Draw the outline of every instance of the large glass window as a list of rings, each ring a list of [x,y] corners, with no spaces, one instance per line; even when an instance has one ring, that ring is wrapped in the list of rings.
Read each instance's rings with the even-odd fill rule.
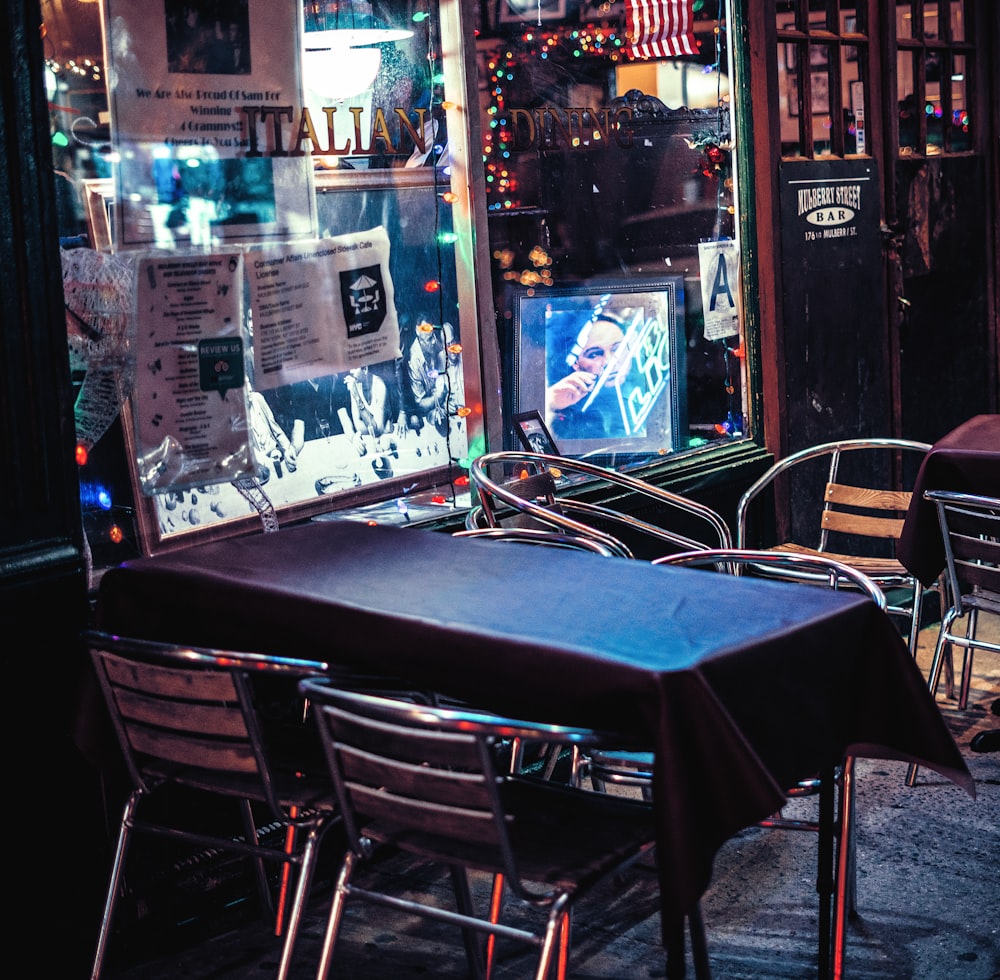
[[[870,95],[867,71],[870,41],[866,20],[867,5],[842,0],[776,0],[775,7],[778,54],[777,60],[781,151],[785,158],[837,158],[857,154],[870,154],[866,129]]]
[[[729,16],[726,2],[571,3],[503,0],[486,8],[477,43],[490,252],[499,342],[505,355],[505,417],[538,410],[563,452],[612,456],[616,462],[678,452],[745,435],[745,365],[741,315],[735,154],[739,151],[731,113]]]
[[[71,56],[62,39],[83,34],[61,4],[46,26],[57,168],[67,194],[63,228],[70,342],[79,394],[76,411],[82,458],[91,459],[95,501],[125,502],[136,526],[114,525],[142,551],[158,551],[229,531],[310,517],[338,508],[388,502],[401,521],[421,491],[449,506],[468,502],[468,457],[485,449],[477,295],[475,282],[466,72],[462,52],[462,10],[458,0],[288,0],[266,4],[246,0],[104,0],[94,11],[87,45]],[[119,430],[130,481],[111,492],[97,464],[112,430]]]
[[[63,191],[68,320],[87,499],[102,544],[109,526],[139,551],[157,551],[251,526],[267,514],[283,523],[349,507],[388,508],[404,521],[418,496],[460,508],[467,500],[467,461],[490,445],[515,443],[514,415],[538,410],[564,452],[630,465],[748,436],[735,133],[730,88],[728,0],[576,3],[559,0],[466,4],[453,0],[160,0],[104,0],[52,6],[45,26],[56,168]],[[202,429],[175,406],[194,392],[217,426]],[[106,492],[107,456],[126,460],[127,477]],[[218,402],[235,402],[232,426],[218,425]],[[384,316],[392,323],[389,342],[375,339]]]
[[[974,149],[975,108],[970,100],[974,89],[971,74],[975,67],[973,39],[967,33],[966,0],[902,0],[896,4],[898,151],[900,156],[931,155],[965,152]]]

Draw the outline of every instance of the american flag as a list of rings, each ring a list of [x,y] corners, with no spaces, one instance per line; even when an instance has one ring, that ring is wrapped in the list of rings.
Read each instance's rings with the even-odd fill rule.
[[[698,54],[698,46],[694,34],[694,0],[626,0],[626,36],[629,42],[628,53],[633,59],[658,58]]]

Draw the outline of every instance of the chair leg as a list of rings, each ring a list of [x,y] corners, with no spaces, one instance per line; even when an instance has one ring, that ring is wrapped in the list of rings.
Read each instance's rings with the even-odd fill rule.
[[[965,647],[963,653],[963,662],[958,702],[958,710],[965,710],[967,706],[969,691],[971,685],[972,663],[974,655],[975,643],[974,643],[978,626],[978,609],[971,609],[968,615],[968,622],[966,632],[966,636],[969,641],[969,646]]]
[[[832,980],[842,980],[844,973],[844,961],[846,949],[846,930],[847,920],[856,916],[857,909],[856,892],[855,798],[854,775],[854,757],[847,756],[842,767],[839,803],[839,826],[833,914],[832,969]]]
[[[950,610],[944,617],[940,625],[937,641],[928,676],[928,686],[932,697],[936,696],[936,692],[946,651],[950,663],[951,655],[951,645],[946,638],[956,617],[954,610]],[[919,766],[912,762],[908,767],[905,783],[908,787],[914,787]]]
[[[666,946],[665,952],[666,960],[666,977],[670,980],[682,980],[686,975],[685,952],[685,922],[683,916],[669,922],[669,928],[665,928]]]
[[[289,975],[292,957],[304,909],[312,882],[317,858],[320,839],[326,828],[315,825],[309,828],[299,859],[299,874],[292,903],[285,926],[285,934],[277,980],[285,980]],[[286,863],[284,868],[291,868],[290,864]]]
[[[572,920],[572,911],[570,907],[564,916],[560,930],[557,954],[557,980],[567,980],[568,975],[569,953],[571,942]]]
[[[921,619],[924,591],[922,583],[915,579],[914,582],[909,638],[909,648],[913,656],[916,656],[917,645]]]
[[[136,809],[141,798],[140,791],[132,791],[124,807],[113,862],[97,946],[91,972],[91,980],[98,980],[102,972],[114,914],[120,890],[121,880],[132,836],[133,823]]]
[[[276,916],[274,901],[268,882],[266,867],[262,857],[250,857],[253,866],[255,885],[259,903],[264,915]],[[254,818],[250,801],[243,798],[240,802],[240,810],[245,840],[249,845],[258,841],[256,822]]]
[[[499,922],[502,910],[505,884],[504,877],[501,873],[494,876],[488,916],[488,922],[495,924]],[[495,933],[488,933],[486,944],[485,980],[491,980],[493,967],[495,961],[496,943],[496,937]]]
[[[486,978],[486,968],[481,938],[476,930],[469,928],[462,929],[466,954],[471,976],[479,980]],[[475,915],[466,870],[462,865],[450,865],[452,884],[458,910],[461,914],[471,917]]]
[[[543,941],[536,970],[535,980],[546,980],[549,972],[558,941],[562,933],[564,918],[569,914],[569,896],[565,893],[558,896],[550,908]]]
[[[704,923],[700,903],[697,903],[689,914],[689,928],[692,952],[692,956],[696,980],[711,980],[711,972]]]
[[[355,864],[358,859],[357,855],[352,851],[348,851],[345,857],[334,888],[334,893],[328,918],[319,965],[317,971],[317,980],[326,980],[329,974],[333,951],[348,893],[350,889],[350,882]]]
[[[833,767],[826,767],[821,774],[819,801],[818,861],[816,887],[819,898],[818,975],[819,980],[829,980],[831,964],[833,894],[834,890],[834,850],[833,846],[834,830],[834,806]]]

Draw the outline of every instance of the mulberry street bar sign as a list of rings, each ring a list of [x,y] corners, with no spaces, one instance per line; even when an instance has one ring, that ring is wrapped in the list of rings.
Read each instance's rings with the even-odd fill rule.
[[[884,410],[877,402],[880,386],[869,382],[882,371],[882,322],[884,294],[880,228],[880,184],[875,163],[872,159],[784,161],[780,173],[780,201],[786,367],[789,410],[799,423],[798,439],[802,446],[823,440],[823,433],[841,430],[854,431],[862,424],[878,427]]]

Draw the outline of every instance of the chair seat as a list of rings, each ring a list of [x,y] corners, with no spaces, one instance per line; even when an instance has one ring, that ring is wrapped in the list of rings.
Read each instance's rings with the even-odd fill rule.
[[[776,552],[805,554],[817,557],[823,557],[852,566],[870,577],[897,577],[903,582],[909,581],[912,576],[898,560],[890,557],[874,557],[842,554],[828,551],[821,551],[793,542],[784,542],[768,549]]]
[[[631,857],[651,848],[655,834],[650,807],[631,800],[607,796],[536,779],[507,778],[501,786],[511,843],[517,855],[518,871],[523,879],[562,887],[587,888]],[[369,838],[433,860],[449,863],[458,855],[467,867],[492,874],[505,871],[501,853],[491,845],[458,844],[455,840],[409,829],[397,830],[383,821],[365,824],[361,832]]]
[[[263,803],[269,802],[266,794],[261,792],[259,778],[255,775],[246,775],[238,773],[224,773],[192,766],[182,767],[149,766],[146,771],[150,777],[168,781],[204,792],[225,794],[237,798]],[[327,772],[316,767],[312,772],[273,772],[275,797],[282,806],[288,808],[295,807],[331,811],[335,809],[336,803]]]

